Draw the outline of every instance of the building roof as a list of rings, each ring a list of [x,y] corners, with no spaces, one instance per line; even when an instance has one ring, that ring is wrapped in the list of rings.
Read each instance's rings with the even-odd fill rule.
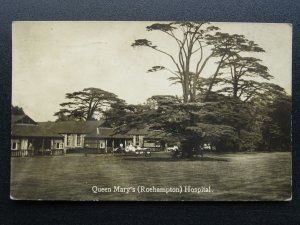
[[[11,131],[11,136],[14,137],[51,137],[62,138],[62,136],[57,133],[56,133],[51,130],[37,125],[27,124],[16,124],[12,126]]]
[[[146,138],[157,139],[167,138],[169,135],[163,131],[159,130],[149,130],[149,132],[146,136]]]
[[[24,115],[11,115],[11,123],[14,124],[18,121],[19,121],[26,116]]]
[[[27,115],[11,115],[11,125],[18,124],[38,124],[33,120]]]
[[[149,134],[149,128],[147,127],[139,129],[132,129],[127,132],[129,135],[145,135]]]
[[[109,128],[99,127],[100,128],[96,129],[91,133],[86,136],[88,138],[130,138],[133,136],[126,134],[119,134],[115,133],[114,129],[113,128]]]
[[[108,126],[108,124],[104,121],[70,121],[48,122],[41,122],[37,123],[30,118],[29,116],[25,115],[19,115],[15,116],[12,116],[12,125],[11,132],[12,136],[17,137],[53,137],[62,138],[61,134],[87,134],[86,138],[132,138],[133,135],[142,135],[146,138],[160,138],[164,137],[165,133],[155,130],[151,130],[147,127],[142,129],[132,129],[124,134],[116,133],[114,129]]]
[[[59,122],[39,122],[38,124],[42,127],[44,127],[53,131],[54,132],[61,134],[87,134],[92,132],[96,130],[96,128],[100,126],[103,122],[104,121],[61,121]]]
[[[142,135],[146,137],[144,138],[162,138],[166,136],[167,134],[164,132],[160,130],[155,130],[148,128],[150,127],[144,127],[146,128],[138,129],[132,129],[126,134],[133,135]]]
[[[15,122],[17,123],[15,124],[12,123],[11,134],[14,137],[55,137],[60,138],[63,136],[60,134],[87,134],[97,130],[97,129],[104,121],[63,121],[61,122],[41,122],[34,124],[27,124]],[[27,116],[17,116],[11,121],[18,121],[22,120]]]
[[[145,139],[146,138],[153,139],[164,138],[166,135],[167,134],[162,131],[156,130],[150,130],[149,128],[137,129],[133,129],[124,134],[118,133],[115,132],[113,128],[109,128],[99,127],[99,128],[95,130],[91,133],[86,136],[88,138],[132,138],[133,135],[143,135]]]

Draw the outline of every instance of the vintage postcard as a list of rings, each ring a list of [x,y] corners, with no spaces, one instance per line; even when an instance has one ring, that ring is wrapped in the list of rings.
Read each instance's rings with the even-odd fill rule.
[[[59,22],[17,21],[12,24],[12,94],[11,119],[11,200],[158,201],[287,201],[292,199],[291,110],[292,29],[291,24],[259,23],[227,23],[195,21],[153,22],[122,21]]]

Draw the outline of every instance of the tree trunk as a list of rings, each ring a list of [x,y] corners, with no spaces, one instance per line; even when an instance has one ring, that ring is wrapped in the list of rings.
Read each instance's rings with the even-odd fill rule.
[[[238,98],[238,81],[235,77],[233,84],[233,96],[234,98]]]
[[[223,55],[221,59],[219,64],[218,65],[217,69],[214,74],[211,82],[210,83],[210,84],[205,97],[205,99],[204,97],[205,101],[207,101],[210,93],[215,82],[216,78],[218,74],[224,59],[225,55]]]
[[[189,89],[189,85],[188,72],[185,72],[184,75],[184,88],[185,92],[184,99],[184,103],[188,103],[189,101],[189,91],[190,93]]]
[[[191,102],[190,101],[189,97],[191,93],[190,86],[190,61],[192,54],[192,46],[191,44],[188,48],[188,50],[186,58],[186,66],[184,72],[184,83],[186,91],[187,98],[187,102]]]
[[[184,79],[182,84],[183,98],[183,102],[186,103],[188,102],[188,95],[185,85],[185,79]]]

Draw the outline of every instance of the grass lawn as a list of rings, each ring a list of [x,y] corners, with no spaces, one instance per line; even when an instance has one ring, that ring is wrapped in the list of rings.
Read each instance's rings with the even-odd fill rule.
[[[85,156],[80,154],[74,155],[15,158],[11,158],[11,195],[12,199],[75,200],[178,200],[284,200],[291,198],[291,153],[286,152],[266,153],[248,153],[208,155],[201,159],[189,160],[173,160],[167,153],[157,152],[150,157],[138,156],[92,155]],[[151,192],[153,189],[146,189],[150,192],[137,193],[139,186],[159,188],[178,188],[175,190],[189,186],[203,191],[210,187],[210,192],[201,192],[197,193],[185,191],[181,193]],[[134,188],[136,192],[125,193],[121,192],[114,192],[114,186]],[[92,186],[99,188],[111,188],[111,192],[103,192],[93,193]]]

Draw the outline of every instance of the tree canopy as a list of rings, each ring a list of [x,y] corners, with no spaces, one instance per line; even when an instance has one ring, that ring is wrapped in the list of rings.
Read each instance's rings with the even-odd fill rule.
[[[257,53],[265,51],[255,43],[247,39],[243,35],[222,33],[219,28],[206,22],[172,22],[170,23],[155,23],[146,27],[146,31],[155,31],[160,32],[174,41],[177,46],[177,54],[172,54],[163,49],[148,39],[136,39],[132,45],[134,47],[147,47],[168,57],[173,64],[175,68],[168,68],[163,65],[155,65],[147,71],[152,72],[166,70],[172,74],[168,79],[174,83],[181,84],[183,96],[183,102],[197,102],[197,92],[205,90],[205,93],[199,93],[205,96],[206,101],[209,97],[215,84],[220,84],[218,78],[225,73],[220,71],[230,67],[232,79],[221,79],[228,85],[231,81],[232,87],[232,95],[236,97],[243,93],[237,93],[238,89],[243,89],[239,86],[250,86],[240,77],[253,77],[257,76],[269,80],[272,76],[268,74],[268,68],[258,63],[260,60],[253,57],[242,57],[242,53]],[[216,67],[214,72],[209,79],[206,79],[207,89],[199,89],[203,76],[203,71],[207,66],[209,61],[215,62]]]
[[[118,103],[124,101],[120,99],[115,94],[108,92],[98,88],[86,88],[81,91],[71,93],[67,93],[65,98],[70,101],[59,104],[62,108],[57,112],[54,115],[58,117],[58,120],[92,120],[99,119],[103,112],[109,108],[113,104]]]
[[[163,131],[166,140],[176,140],[182,143],[184,155],[188,157],[193,156],[193,151],[198,149],[205,144],[210,144],[218,151],[241,151],[264,150],[289,150],[290,141],[291,100],[283,88],[270,82],[274,78],[258,56],[266,51],[253,41],[247,39],[244,35],[224,33],[217,27],[205,22],[173,22],[169,23],[155,23],[145,28],[149,32],[159,32],[174,42],[177,52],[172,54],[163,48],[163,46],[146,39],[137,39],[132,43],[131,47],[146,47],[168,58],[174,67],[169,68],[164,65],[153,65],[147,72],[168,71],[171,75],[168,79],[173,83],[180,84],[182,92],[182,97],[167,95],[156,95],[149,98],[142,104],[128,104],[112,93],[96,88],[87,88],[81,91],[65,94],[68,101],[60,104],[62,108],[55,114],[61,120],[71,119],[82,120],[92,120],[103,116],[114,127],[116,132],[126,132],[133,128],[145,128]],[[209,64],[211,73],[204,76],[203,72]]]
[[[204,55],[204,50],[207,46],[205,38],[209,33],[214,32],[220,28],[213,26],[205,22],[173,22],[171,23],[156,23],[146,27],[146,31],[159,31],[171,38],[176,44],[178,48],[178,56],[173,55],[157,46],[147,39],[139,39],[135,40],[132,46],[137,47],[143,46],[148,47],[168,57],[174,65],[176,69],[168,68],[164,66],[154,66],[147,71],[152,72],[166,69],[173,75],[168,79],[181,83],[183,94],[183,101],[186,102],[194,101],[195,95],[193,86],[196,84],[196,81],[208,61],[213,56],[213,52],[207,56]]]
[[[273,144],[278,136],[287,145],[288,139],[281,130],[288,130],[277,116],[280,115],[288,121],[290,117],[282,115],[284,110],[289,116],[291,113],[288,102],[277,99],[289,99],[283,88],[268,81],[273,78],[268,69],[258,57],[258,53],[262,53],[266,51],[253,41],[247,39],[244,35],[224,33],[217,27],[205,22],[172,22],[170,23],[155,23],[145,28],[150,32],[154,31],[159,32],[174,41],[177,48],[177,54],[164,51],[163,46],[146,39],[138,39],[133,42],[132,47],[147,47],[169,58],[175,67],[168,68],[164,65],[154,65],[147,72],[167,71],[172,74],[168,79],[173,83],[182,85],[182,100],[173,96],[152,96],[148,101],[143,112],[137,111],[126,116],[129,120],[123,123],[125,127],[129,124],[133,125],[144,118],[144,122],[154,129],[160,129],[182,140],[185,144],[187,153],[200,144],[210,143],[220,150],[256,150],[266,145],[266,139],[270,140],[268,146]],[[214,73],[204,77],[203,70],[209,65],[213,69]],[[135,121],[129,118],[136,116],[140,119]],[[274,134],[274,139],[270,137]]]
[[[25,113],[22,107],[11,105],[11,114],[14,115],[25,115]]]

